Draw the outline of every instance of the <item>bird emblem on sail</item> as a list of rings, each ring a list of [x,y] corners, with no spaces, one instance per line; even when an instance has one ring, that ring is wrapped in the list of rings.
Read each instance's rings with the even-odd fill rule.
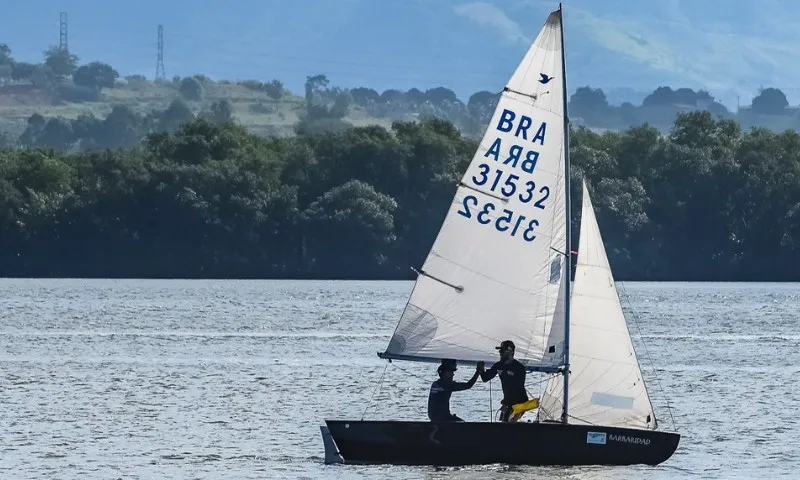
[[[548,75],[544,73],[540,73],[540,79],[537,81],[542,84],[546,84],[550,82],[554,77],[552,76],[548,76]]]

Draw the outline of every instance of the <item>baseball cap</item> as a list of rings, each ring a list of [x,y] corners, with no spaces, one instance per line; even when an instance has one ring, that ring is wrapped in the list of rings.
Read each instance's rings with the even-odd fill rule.
[[[496,347],[494,347],[498,350],[503,350],[507,348],[515,351],[515,347],[514,343],[510,340],[506,340],[502,342],[501,342],[500,346]]]
[[[455,372],[457,369],[456,360],[446,359],[442,359],[440,366],[436,370],[440,373],[446,371],[450,371]]]

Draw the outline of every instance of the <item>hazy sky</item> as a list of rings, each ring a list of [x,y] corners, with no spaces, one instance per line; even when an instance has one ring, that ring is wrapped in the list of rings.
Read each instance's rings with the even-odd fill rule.
[[[102,0],[29,0],[11,2],[0,18],[0,41],[10,44],[17,59],[39,62],[43,49],[58,43],[59,11],[68,11],[70,49],[84,61],[100,60],[113,64],[123,75],[138,73],[151,77],[155,74],[157,24],[165,27],[165,60],[167,76],[201,73],[220,79],[281,79],[290,89],[300,92],[306,75],[326,73],[335,86],[368,86],[378,89],[447,86],[464,98],[478,89],[499,90],[557,2],[530,0],[458,1],[452,0],[141,0],[125,2]],[[761,85],[782,87],[794,104],[800,100],[795,91],[800,61],[800,3],[776,0],[577,0],[564,3],[570,90],[583,85],[651,90],[659,85],[703,87],[735,106],[737,93],[746,104]]]

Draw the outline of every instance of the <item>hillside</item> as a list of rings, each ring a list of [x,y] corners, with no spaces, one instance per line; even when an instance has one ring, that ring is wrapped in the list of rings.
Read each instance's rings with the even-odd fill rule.
[[[453,90],[445,88],[376,91],[366,87],[346,89],[331,85],[326,75],[308,76],[303,97],[288,91],[280,81],[214,81],[202,75],[155,82],[140,76],[129,76],[124,79],[110,78],[105,88],[76,85],[73,79],[54,80],[43,86],[35,86],[30,79],[10,82],[0,88],[0,142],[63,150],[94,148],[126,148],[134,145],[149,133],[173,131],[182,123],[198,116],[212,116],[219,121],[233,120],[258,136],[282,137],[295,135],[299,127],[310,133],[342,130],[354,126],[379,125],[387,128],[395,120],[412,121],[427,118],[439,118],[451,122],[465,135],[473,137],[481,134],[488,123],[499,95],[488,91],[475,92],[466,99],[458,98]],[[601,88],[578,87],[570,97],[569,106],[572,125],[588,127],[596,132],[619,131],[647,123],[667,134],[679,113],[706,109],[716,117],[735,120],[744,128],[763,127],[777,132],[800,129],[800,112],[790,104],[781,89],[767,88],[759,92],[752,104],[732,112],[705,91],[663,86],[646,95],[638,106],[628,102],[614,106]],[[109,123],[110,113],[120,106],[115,118],[124,118],[124,127],[97,127]],[[114,70],[106,64],[94,63],[92,68]]]
[[[50,118],[76,119],[84,113],[103,119],[110,113],[114,105],[125,105],[140,113],[165,110],[173,100],[181,98],[177,82],[127,81],[123,80],[117,82],[113,88],[103,89],[97,101],[79,102],[68,102],[58,99],[56,95],[28,84],[16,84],[0,86],[0,132],[10,138],[19,137],[25,129],[29,118],[35,114]],[[241,83],[204,81],[203,86],[204,93],[202,101],[188,102],[195,114],[207,108],[216,101],[227,100],[233,108],[233,116],[252,133],[267,136],[284,136],[293,134],[293,128],[305,110],[305,100],[288,92],[279,100],[271,99],[266,93],[252,89]],[[362,108],[354,106],[343,120],[357,127],[369,124],[390,125],[390,119],[372,117]]]
[[[299,128],[311,133],[372,124],[387,126],[393,121],[436,117],[451,121],[464,135],[479,135],[488,122],[501,87],[542,22],[535,12],[552,6],[504,5],[503,9],[491,2],[371,2],[348,0],[346,9],[329,7],[305,16],[293,6],[286,6],[279,30],[302,23],[304,27],[281,39],[287,44],[266,56],[251,43],[241,43],[254,55],[248,62],[253,80],[229,81],[242,73],[238,66],[220,74],[221,66],[233,67],[230,59],[214,61],[218,45],[207,44],[218,34],[192,39],[192,45],[209,55],[180,55],[182,68],[167,68],[167,72],[182,72],[190,64],[196,73],[157,82],[120,72],[137,71],[119,51],[97,51],[101,42],[87,42],[87,38],[104,38],[97,26],[66,48],[54,46],[31,57],[28,43],[42,40],[34,34],[21,50],[17,28],[8,29],[12,42],[0,44],[0,142],[68,150],[72,149],[130,147],[150,133],[171,131],[197,115],[237,121],[257,136],[293,136]],[[636,22],[611,11],[596,11],[576,1],[564,13],[572,27],[568,34],[570,77],[570,118],[574,125],[584,125],[596,130],[621,130],[646,123],[667,133],[679,113],[704,109],[719,117],[737,120],[745,129],[757,126],[779,131],[800,128],[800,115],[789,104],[793,89],[761,88],[750,57],[746,59],[751,68],[741,68],[736,88],[753,106],[733,109],[729,100],[732,72],[713,61],[714,75],[694,56],[690,62],[675,59],[678,46],[667,48],[667,38],[644,34],[643,27],[701,35],[703,24],[681,18],[689,3],[676,2],[664,11],[642,10],[629,0],[614,0],[607,4],[631,13]],[[771,79],[786,79],[786,62],[779,68],[768,69]],[[263,63],[270,63],[274,80],[264,82]],[[647,17],[657,14],[678,19],[669,24]],[[755,26],[741,33],[743,40],[762,31]],[[18,21],[35,25],[40,19],[29,14]],[[774,43],[755,45],[764,53],[776,48]],[[231,21],[239,14],[221,15],[217,8],[216,15]],[[408,29],[417,26],[417,35],[409,40]],[[188,36],[170,47],[179,51]],[[304,80],[298,85],[298,72]]]

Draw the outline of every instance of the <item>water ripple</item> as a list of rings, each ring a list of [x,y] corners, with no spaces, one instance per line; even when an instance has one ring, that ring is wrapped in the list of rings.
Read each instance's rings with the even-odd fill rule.
[[[641,359],[648,381],[657,375],[663,390],[650,383],[657,414],[665,424],[670,406],[684,439],[672,459],[659,467],[526,468],[497,465],[453,468],[324,465],[318,427],[325,418],[425,419],[426,389],[436,374],[431,365],[395,362],[388,367],[382,386],[376,384],[386,366],[374,353],[384,349],[412,287],[409,282],[352,282],[65,280],[22,280],[0,280],[0,390],[2,445],[0,449],[0,478],[241,478],[456,478],[661,479],[684,478],[793,478],[799,466],[796,411],[800,405],[800,394],[795,386],[800,363],[800,287],[780,284],[732,284],[626,283],[621,290],[636,345],[646,342],[650,358]],[[452,409],[464,417],[479,420],[490,419],[489,384],[481,384],[452,398]],[[493,385],[493,406],[499,403],[498,385]]]

